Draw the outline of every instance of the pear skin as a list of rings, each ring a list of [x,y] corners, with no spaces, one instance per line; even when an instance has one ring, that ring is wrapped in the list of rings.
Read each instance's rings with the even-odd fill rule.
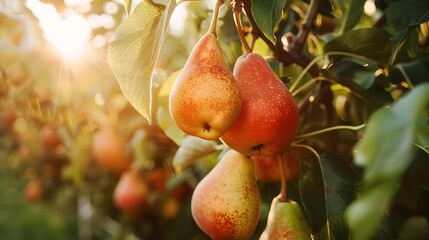
[[[300,119],[299,110],[293,97],[286,86],[272,70],[263,57],[256,53],[249,53],[238,58],[234,67],[233,73],[239,85],[242,99],[242,108],[239,117],[234,124],[221,138],[224,143],[231,148],[247,156],[262,155],[273,155],[277,154],[287,147],[292,142],[295,137],[299,127]]]
[[[225,133],[234,123],[238,117],[241,109],[241,99],[239,87],[232,73],[226,64],[221,51],[220,45],[214,33],[209,32],[205,34],[195,46],[182,71],[174,83],[171,91],[169,100],[170,106],[170,112],[173,119],[180,129],[187,134],[199,137],[208,140],[213,140],[217,139]]]
[[[300,207],[296,202],[289,200],[281,202],[280,196],[273,199],[270,210],[268,216],[267,225],[260,237],[259,240],[307,240],[311,239],[311,230],[308,224],[305,219]]]
[[[198,226],[214,240],[218,240],[227,239],[231,240],[236,239],[238,240],[249,239],[256,227],[259,220],[261,202],[259,192],[255,178],[253,166],[251,159],[233,150],[228,150],[218,163],[198,184],[193,193],[191,203],[191,208],[193,217]]]

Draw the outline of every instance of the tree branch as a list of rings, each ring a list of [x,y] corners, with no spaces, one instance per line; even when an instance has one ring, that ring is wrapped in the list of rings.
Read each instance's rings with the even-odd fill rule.
[[[310,3],[309,7],[304,20],[302,24],[299,32],[287,48],[288,48],[290,52],[295,53],[302,53],[302,50],[309,33],[310,33],[313,24],[317,16],[317,12],[320,2],[320,0],[312,0]]]
[[[243,8],[251,26],[251,33],[253,36],[257,36],[261,38],[273,52],[275,57],[286,66],[289,66],[293,64],[296,64],[304,68],[311,62],[311,59],[304,55],[301,51],[297,52],[293,52],[289,50],[284,48],[283,44],[279,41],[274,45],[263,33],[256,23],[252,14],[251,7],[251,0],[241,0],[243,3]],[[318,66],[314,65],[308,72],[314,77],[319,76],[319,70]],[[304,43],[312,24],[307,24],[306,29],[308,30],[304,30],[308,33],[303,32],[300,36],[304,40],[299,40]],[[311,22],[310,17],[306,18],[311,23],[314,21],[314,15]],[[319,2],[319,0],[312,0],[316,2]],[[312,13],[312,10],[308,11]]]

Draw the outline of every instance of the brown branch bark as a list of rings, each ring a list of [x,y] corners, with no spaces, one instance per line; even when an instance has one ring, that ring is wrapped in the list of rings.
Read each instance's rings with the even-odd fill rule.
[[[311,62],[311,59],[302,53],[302,47],[306,39],[311,28],[311,24],[314,20],[314,16],[309,16],[307,20],[309,23],[304,25],[305,29],[301,34],[299,39],[302,43],[298,42],[297,44],[301,44],[302,46],[299,48],[296,47],[293,49],[284,48],[283,44],[279,41],[274,45],[263,33],[256,23],[252,14],[251,7],[251,0],[241,0],[243,3],[243,8],[251,26],[251,30],[253,35],[261,38],[273,52],[275,57],[286,66],[289,66],[293,64],[296,64],[304,68]],[[319,70],[318,66],[314,65],[308,72],[314,77],[319,75]],[[314,0],[312,1],[319,2],[319,0]],[[313,11],[315,11],[317,16],[317,9]],[[316,9],[318,6],[317,2]],[[311,10],[308,12],[312,12]]]

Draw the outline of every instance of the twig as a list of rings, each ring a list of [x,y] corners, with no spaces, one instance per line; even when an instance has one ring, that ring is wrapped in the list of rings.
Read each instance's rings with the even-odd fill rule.
[[[233,4],[233,11],[234,19],[238,34],[239,34],[240,40],[246,52],[246,54],[252,52],[252,50],[247,41],[244,34],[241,19],[241,15],[243,7],[243,4],[241,0],[236,0],[238,1],[233,1],[232,6]],[[253,48],[253,44],[252,42],[252,46]]]
[[[312,61],[301,52],[297,54],[293,54],[293,53],[285,50],[282,45],[279,41],[274,45],[263,33],[256,23],[252,14],[251,7],[251,0],[241,0],[243,4],[244,13],[245,13],[248,19],[251,26],[251,34],[260,38],[264,41],[274,54],[277,59],[285,65],[283,66],[289,66],[295,63],[296,64],[304,68]],[[313,65],[308,73],[315,77],[319,75],[319,69],[317,65]],[[320,0],[315,0],[318,1]]]
[[[215,4],[214,10],[211,22],[210,27],[208,31],[210,33],[214,33],[212,34],[217,35],[217,23],[218,19],[219,11],[220,8],[223,3],[223,1],[222,0],[218,0]]]
[[[298,53],[302,53],[302,50],[309,33],[310,33],[312,26],[314,21],[317,16],[317,12],[320,2],[320,0],[312,0],[310,3],[309,7],[304,20],[301,26],[300,30],[297,35],[293,40],[287,47],[289,51],[296,54]]]

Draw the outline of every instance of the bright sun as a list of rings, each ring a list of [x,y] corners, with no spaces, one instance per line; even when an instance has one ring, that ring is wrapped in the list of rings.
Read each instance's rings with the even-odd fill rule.
[[[40,26],[43,30],[45,39],[51,43],[54,48],[67,58],[74,58],[78,56],[83,52],[85,44],[89,41],[91,30],[91,28],[85,18],[75,12],[67,12],[62,17],[52,5],[42,3],[37,0],[27,0],[27,5],[39,20]]]

